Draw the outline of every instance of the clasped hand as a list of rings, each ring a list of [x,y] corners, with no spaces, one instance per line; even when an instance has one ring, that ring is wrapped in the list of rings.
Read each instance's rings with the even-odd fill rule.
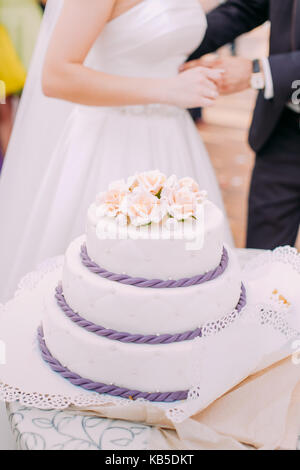
[[[218,75],[213,80],[219,94],[225,95],[243,91],[249,88],[251,83],[252,65],[252,60],[241,57],[234,57],[230,56],[220,57],[209,55],[199,59],[185,63],[180,69],[180,72],[185,72],[196,67],[208,68],[212,70],[218,70]]]

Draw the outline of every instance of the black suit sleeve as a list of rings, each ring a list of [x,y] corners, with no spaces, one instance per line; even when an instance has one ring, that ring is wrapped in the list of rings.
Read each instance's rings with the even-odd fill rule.
[[[204,40],[198,49],[192,55],[190,59],[196,59],[204,55],[215,51],[222,46],[233,41],[237,37],[259,26],[269,19],[269,0],[228,0],[207,15],[208,25],[207,31]]]
[[[295,52],[284,53],[275,55],[271,55],[269,58],[271,69],[273,81],[274,89],[274,100],[278,99],[285,103],[291,99],[293,94],[297,90],[291,85],[297,80],[299,80],[300,76],[300,51],[293,51]]]

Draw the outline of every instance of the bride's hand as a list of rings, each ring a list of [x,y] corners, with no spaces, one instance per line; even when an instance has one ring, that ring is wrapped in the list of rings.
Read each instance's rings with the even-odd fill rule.
[[[183,72],[176,77],[171,79],[170,80],[168,86],[168,103],[183,108],[191,108],[212,106],[219,95],[217,85],[217,83],[220,79],[222,75],[222,70],[205,68],[206,67],[197,67]]]

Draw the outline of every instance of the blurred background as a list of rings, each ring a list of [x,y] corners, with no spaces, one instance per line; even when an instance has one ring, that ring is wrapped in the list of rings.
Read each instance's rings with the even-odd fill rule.
[[[204,110],[202,117],[197,123],[199,131],[206,144],[218,177],[237,247],[244,247],[245,241],[247,210],[247,201],[250,178],[254,160],[254,156],[247,143],[247,134],[255,101],[256,94],[252,89],[245,92],[226,97],[221,97],[214,108]],[[0,168],[5,155],[14,118],[25,81],[30,59],[38,33],[46,1],[30,0],[0,0],[0,80],[8,82],[5,103],[0,105]],[[268,53],[268,47],[269,25],[267,24],[253,32],[242,37],[233,45],[228,45],[219,52],[223,54],[230,54],[235,53],[252,58],[262,57]],[[219,4],[220,0],[201,0],[206,11],[210,10]],[[14,80],[6,80],[8,71],[13,71]],[[0,102],[5,101],[0,89]]]
[[[0,170],[6,152],[18,104],[25,82],[27,74],[42,20],[43,12],[46,0],[0,0],[0,79],[6,86],[4,91],[3,85],[0,90]]]
[[[249,127],[257,93],[252,89],[247,91],[220,98],[215,107],[203,111],[203,119],[198,124],[199,131],[204,140],[213,163],[223,195],[231,226],[237,247],[245,247],[248,196],[251,173],[254,163],[254,155],[247,142]],[[221,50],[220,54],[231,54],[233,48],[236,54],[254,59],[268,55],[268,43],[270,31],[270,24],[266,24],[254,31],[239,38],[234,45],[227,46]],[[206,11],[210,10],[219,4],[220,0],[201,0]]]

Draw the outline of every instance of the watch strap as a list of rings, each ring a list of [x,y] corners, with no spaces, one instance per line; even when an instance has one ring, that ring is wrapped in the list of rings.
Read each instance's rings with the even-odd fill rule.
[[[258,59],[254,59],[253,62],[253,73],[259,73],[261,72],[260,61]]]

